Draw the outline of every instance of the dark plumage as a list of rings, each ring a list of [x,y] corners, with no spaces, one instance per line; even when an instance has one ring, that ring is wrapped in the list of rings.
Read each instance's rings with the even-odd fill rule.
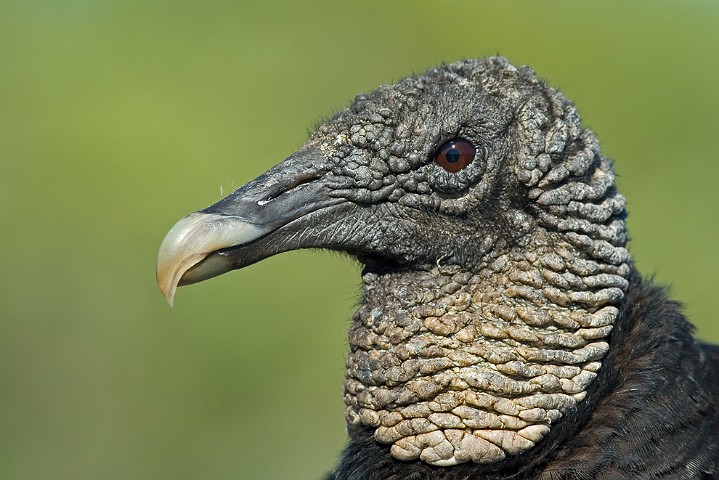
[[[347,252],[363,262],[363,299],[350,327],[345,396],[349,443],[329,480],[450,479],[581,479],[644,478],[707,479],[719,477],[719,347],[698,344],[677,305],[636,271],[626,248],[625,200],[615,189],[612,163],[601,155],[594,134],[581,126],[573,105],[526,67],[516,68],[501,58],[457,62],[357,97],[351,106],[323,124],[295,154],[213,206],[185,217],[166,235],[158,257],[158,284],[171,303],[176,286],[197,282],[281,252],[301,248],[327,248]]]

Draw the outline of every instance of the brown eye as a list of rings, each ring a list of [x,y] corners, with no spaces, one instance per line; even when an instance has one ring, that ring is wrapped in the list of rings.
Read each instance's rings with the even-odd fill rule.
[[[442,145],[437,151],[435,159],[436,163],[448,172],[457,172],[467,167],[474,160],[476,152],[475,146],[467,140],[462,138],[457,138]]]

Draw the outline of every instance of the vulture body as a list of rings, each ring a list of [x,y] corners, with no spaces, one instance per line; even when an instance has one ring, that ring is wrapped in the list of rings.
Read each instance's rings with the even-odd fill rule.
[[[345,392],[349,442],[329,480],[616,479],[630,478],[719,479],[719,348],[698,343],[676,303],[636,271],[627,250],[625,199],[616,191],[612,163],[601,155],[595,135],[581,125],[574,106],[562,94],[538,79],[532,70],[496,57],[448,64],[356,98],[352,104],[319,127],[300,150],[216,204],[181,219],[164,238],[158,257],[157,282],[171,304],[177,286],[197,282],[295,248],[326,248],[347,252],[363,263],[363,298],[350,327]]]

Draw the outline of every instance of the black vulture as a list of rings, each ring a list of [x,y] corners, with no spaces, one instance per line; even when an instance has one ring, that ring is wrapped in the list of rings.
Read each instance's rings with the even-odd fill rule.
[[[345,251],[362,263],[363,296],[350,327],[344,398],[349,441],[330,480],[445,479],[609,479],[642,478],[700,479],[719,478],[719,348],[698,343],[675,301],[637,272],[627,249],[625,198],[616,191],[613,163],[601,154],[596,136],[581,124],[574,105],[527,67],[515,67],[502,57],[454,62],[356,97],[351,105],[321,125],[297,152],[214,205],[184,217],[169,231],[159,250],[157,270],[158,285],[171,304],[177,286],[198,282],[291,249],[318,248]]]

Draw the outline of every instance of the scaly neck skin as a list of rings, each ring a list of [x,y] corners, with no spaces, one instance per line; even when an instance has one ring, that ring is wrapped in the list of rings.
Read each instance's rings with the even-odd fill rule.
[[[356,313],[349,335],[350,343],[345,386],[346,417],[349,424],[373,427],[375,440],[389,445],[392,456],[401,460],[420,459],[431,465],[446,466],[467,462],[493,463],[528,450],[547,436],[554,424],[584,399],[608,349],[607,340],[627,286],[628,265],[597,262],[566,242],[545,242],[527,250],[526,245],[499,256],[473,274],[458,267],[435,267],[431,269],[364,275],[364,301]]]
[[[422,461],[398,462],[389,455],[389,449],[372,438],[373,427],[358,425],[349,426],[350,441],[336,470],[329,478],[336,480],[397,480],[410,478],[419,480],[480,479],[486,480],[515,479],[600,478],[663,478],[708,479],[719,464],[719,434],[715,427],[719,419],[715,385],[719,385],[719,370],[715,367],[719,352],[707,349],[693,339],[689,323],[679,313],[677,304],[667,299],[664,290],[642,281],[637,271],[629,275],[629,285],[611,335],[611,346],[597,378],[588,389],[588,395],[576,411],[567,412],[561,422],[552,426],[552,432],[526,454],[492,464],[480,465],[469,463],[450,468],[434,467]],[[659,455],[648,455],[647,452],[663,452]]]

